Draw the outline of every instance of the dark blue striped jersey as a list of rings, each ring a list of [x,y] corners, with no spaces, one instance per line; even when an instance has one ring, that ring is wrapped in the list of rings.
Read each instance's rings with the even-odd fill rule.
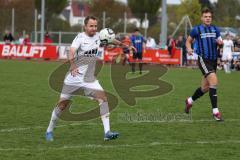
[[[199,55],[206,59],[212,60],[216,60],[217,58],[217,40],[220,36],[220,32],[218,28],[217,27],[212,25],[206,26],[205,27],[202,23],[201,25],[194,26],[190,33],[190,35],[194,40],[194,51]]]
[[[130,37],[132,45],[136,48],[137,52],[138,53],[142,53],[143,51],[143,44],[145,41],[143,36],[139,35],[137,36],[133,35]]]

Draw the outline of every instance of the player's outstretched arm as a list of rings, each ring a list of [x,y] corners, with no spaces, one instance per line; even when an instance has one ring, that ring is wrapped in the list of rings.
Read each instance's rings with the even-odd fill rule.
[[[137,51],[135,47],[131,45],[129,46],[116,39],[115,39],[111,42],[114,43],[114,44],[119,46],[122,47],[126,47],[130,49],[131,50],[135,51],[136,52]]]

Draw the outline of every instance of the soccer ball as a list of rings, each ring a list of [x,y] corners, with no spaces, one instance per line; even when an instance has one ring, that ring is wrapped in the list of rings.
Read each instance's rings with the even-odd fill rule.
[[[115,38],[115,34],[113,30],[109,28],[106,28],[102,29],[99,33],[99,37],[101,41],[105,41],[107,43],[111,43]]]

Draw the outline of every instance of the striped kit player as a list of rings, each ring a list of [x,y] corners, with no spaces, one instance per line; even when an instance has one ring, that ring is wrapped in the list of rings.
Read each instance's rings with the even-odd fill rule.
[[[188,36],[186,43],[186,47],[189,55],[193,53],[193,49],[191,48],[192,42],[196,43],[195,46],[194,51],[197,53],[198,57],[198,64],[203,76],[202,75],[201,86],[197,88],[193,95],[185,100],[185,113],[189,113],[190,110],[194,101],[195,101],[209,91],[209,95],[212,107],[213,116],[216,121],[221,121],[223,120],[217,105],[217,89],[218,81],[216,73],[217,63],[217,49],[218,45],[222,45],[222,39],[220,35],[219,29],[215,26],[211,24],[212,20],[212,11],[207,8],[206,8],[202,10],[202,13],[201,18],[202,24],[195,26],[191,31],[189,37]]]

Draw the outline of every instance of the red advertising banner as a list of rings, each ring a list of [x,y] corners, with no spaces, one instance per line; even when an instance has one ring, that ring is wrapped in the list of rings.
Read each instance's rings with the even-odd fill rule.
[[[33,58],[40,59],[38,58],[45,59],[57,59],[58,57],[57,50],[56,46],[52,46],[48,45],[47,46],[33,45],[8,45],[0,44],[0,58],[8,57],[11,58]]]
[[[146,51],[147,52],[143,53],[143,57],[141,62],[147,63],[151,63],[168,64],[175,64],[180,65],[181,63],[181,49],[174,49],[173,55],[172,53],[171,56],[168,52],[168,50],[156,49],[146,49]],[[122,53],[122,49],[120,48],[116,48],[112,49],[106,49],[104,53],[104,61],[107,62],[111,62],[118,54]],[[131,54],[129,60],[133,62],[134,61]]]
[[[28,58],[43,59],[47,59],[54,60],[58,59],[60,54],[58,54],[57,46],[46,45],[40,46],[42,45],[8,45],[0,44],[0,58]],[[143,57],[141,62],[148,63],[170,64],[175,64],[180,65],[181,63],[181,50],[179,49],[174,49],[173,53],[170,55],[167,50],[157,49],[147,49],[145,53],[143,53]],[[118,55],[122,53],[122,48],[108,48],[104,50],[104,61],[107,62],[112,62],[117,56]],[[130,54],[129,62],[134,61],[132,57],[132,54]]]
[[[116,56],[122,53],[122,49],[120,48],[107,48],[105,49],[104,50],[104,61],[107,62],[112,62]]]

